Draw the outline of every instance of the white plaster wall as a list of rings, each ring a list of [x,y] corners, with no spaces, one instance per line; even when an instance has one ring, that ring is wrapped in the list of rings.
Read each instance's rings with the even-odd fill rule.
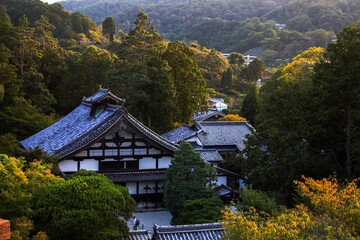
[[[139,159],[139,169],[156,169],[156,159],[154,158],[149,157],[145,158]]]
[[[216,183],[217,185],[221,185],[222,184],[226,186],[227,184],[227,177],[225,176],[218,176],[218,179]]]
[[[139,182],[139,194],[146,194],[146,190],[144,188],[146,185],[151,188],[151,189],[147,191],[148,195],[150,193],[155,193],[155,188],[154,190],[155,184],[155,182],[153,181],[150,181],[146,182]]]
[[[126,155],[124,156],[128,155],[126,156],[130,155],[134,155],[132,153],[132,149],[120,149],[120,155]]]
[[[134,149],[134,154],[137,155],[146,155],[147,153],[147,149]]]
[[[89,156],[102,156],[103,154],[103,150],[89,150]]]
[[[126,186],[129,190],[129,193],[132,194],[137,194],[136,191],[136,182],[128,182],[127,181]]]
[[[158,168],[168,168],[170,164],[171,160],[171,157],[163,157],[159,159],[158,162]]]
[[[162,152],[159,150],[155,149],[151,148],[150,150],[149,148],[149,154],[152,155],[159,154]]]
[[[61,171],[66,172],[71,172],[79,170],[77,168],[77,162],[72,160],[63,160],[59,162],[59,167]]]
[[[79,157],[86,157],[87,155],[87,151],[82,151],[78,153],[74,156]]]
[[[117,156],[118,154],[118,150],[116,149],[106,149],[104,153],[105,156]]]
[[[88,170],[97,171],[99,170],[99,162],[97,160],[91,159],[85,159],[87,160],[80,161],[80,169],[84,169]]]
[[[96,148],[101,146],[103,144],[101,143],[96,143],[90,146],[93,148]]]
[[[124,142],[120,145],[123,147],[127,147],[131,145],[131,142]]]
[[[116,144],[112,142],[109,142],[105,143],[107,147],[116,147]]]
[[[196,142],[198,145],[203,146],[203,145],[197,136],[194,136],[185,140],[188,142]]]
[[[134,143],[138,146],[145,146],[147,145],[143,142],[136,142]]]

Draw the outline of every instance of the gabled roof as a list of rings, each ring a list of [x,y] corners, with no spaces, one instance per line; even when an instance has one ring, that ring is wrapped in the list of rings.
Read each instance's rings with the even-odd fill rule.
[[[180,127],[172,130],[162,135],[162,137],[166,139],[171,142],[176,143],[180,142],[181,140],[185,140],[196,135],[198,131],[198,129],[194,126],[193,126],[184,125]]]
[[[166,240],[170,239],[175,240],[216,240],[221,238],[224,234],[224,230],[221,223],[209,223],[207,224],[181,225],[171,226],[159,226],[154,223],[154,236],[153,234],[154,239],[162,240]]]
[[[212,149],[198,149],[200,150],[195,150],[201,153],[201,158],[205,161],[209,162],[213,162],[222,161],[223,159],[221,155],[216,150]]]
[[[89,97],[85,98],[84,96],[83,101],[83,102],[88,103],[94,103],[102,101],[107,98],[113,99],[114,100],[119,103],[125,103],[125,100],[122,99],[111,93],[109,89],[107,89],[99,88],[99,91],[93,95]]]
[[[55,154],[60,157],[63,158],[101,137],[112,127],[119,122],[125,120],[141,133],[142,135],[155,143],[172,152],[177,149],[177,145],[170,142],[165,139],[145,126],[130,114],[126,110],[124,106],[114,105],[105,103],[103,109],[94,116],[89,116],[92,109],[91,101],[100,101],[105,99],[109,96],[113,98],[112,94],[107,90],[100,89],[98,93],[90,97],[83,100],[82,104],[62,119],[45,129],[22,141],[21,144],[28,150],[32,148],[39,147],[49,154]],[[114,99],[120,99],[114,95]]]
[[[243,141],[246,137],[247,134],[252,134],[255,130],[248,122],[244,121],[197,121],[192,127],[185,125],[173,130],[167,133],[162,135],[165,138],[172,142],[176,143],[194,136],[198,137],[204,148],[209,147],[219,148],[219,149],[223,146],[229,147],[233,146],[233,148],[241,150],[245,147]]]
[[[245,147],[243,142],[246,138],[246,134],[252,134],[254,130],[252,126],[248,122],[242,121],[207,121],[209,122],[203,121],[205,122],[197,122],[198,127],[203,130],[197,135],[204,147],[209,146],[228,146],[235,145],[240,151]]]
[[[194,113],[194,114],[191,120],[194,121],[205,121],[205,120],[210,118],[214,116],[217,117],[224,117],[227,115],[223,113],[215,110],[210,110],[206,112],[198,112]]]
[[[220,197],[224,197],[228,196],[230,197],[234,194],[238,196],[239,195],[239,191],[233,189],[228,186],[222,184],[213,188],[215,192],[216,196]]]

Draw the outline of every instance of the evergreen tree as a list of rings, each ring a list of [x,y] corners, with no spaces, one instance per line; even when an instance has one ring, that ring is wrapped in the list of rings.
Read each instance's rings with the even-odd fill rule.
[[[245,118],[253,125],[255,125],[255,118],[258,113],[259,109],[259,95],[257,86],[254,84],[252,84],[242,104],[241,113],[241,115]]]
[[[171,162],[171,164],[167,170],[166,174],[167,180],[164,191],[164,201],[172,216],[172,223],[176,223],[177,218],[182,210],[184,204],[186,200],[193,200],[201,198],[207,198],[213,196],[213,190],[209,187],[206,186],[207,181],[207,177],[209,174],[209,166],[200,158],[200,153],[194,151],[189,143],[183,140],[180,144],[179,149],[175,151],[174,158]]]
[[[325,59],[315,67],[315,74],[313,78],[320,104],[318,111],[321,113],[322,125],[327,129],[328,135],[328,143],[332,145],[336,157],[342,166],[346,166],[346,174],[348,178],[358,176],[359,170],[360,154],[360,131],[358,127],[360,123],[360,83],[359,79],[360,73],[360,28],[353,25],[343,29],[343,31],[338,34],[336,43],[329,45],[324,56]],[[357,173],[354,175],[354,168]]]
[[[170,71],[174,79],[175,91],[175,103],[176,107],[175,116],[175,122],[188,123],[196,110],[200,111],[206,103],[206,97],[205,82],[195,61],[193,60],[194,52],[185,44],[176,41],[172,43],[169,43],[165,52],[162,56],[168,63],[171,69]]]
[[[149,22],[147,17],[144,12],[140,11],[137,18],[135,22],[135,28],[131,29],[128,35],[124,38],[124,43],[126,50],[126,57],[129,62],[133,63],[137,63],[144,64],[150,58],[155,56],[159,56],[164,48],[163,36],[159,35],[154,26],[149,27],[151,23]]]
[[[223,72],[221,80],[221,87],[224,89],[231,89],[232,87],[232,77],[233,77],[232,73],[232,69],[230,67],[225,71]]]
[[[115,184],[106,177],[91,171],[81,170],[66,181],[40,189],[34,200],[34,209],[37,211],[34,217],[36,229],[44,230],[53,239],[96,239],[100,240],[113,239],[122,239],[128,235],[129,229],[124,219],[128,220],[135,209],[136,203],[130,195],[127,188]]]
[[[113,41],[114,39],[114,35],[116,31],[116,26],[113,17],[108,17],[103,21],[102,26],[102,33],[108,37],[109,41]]]

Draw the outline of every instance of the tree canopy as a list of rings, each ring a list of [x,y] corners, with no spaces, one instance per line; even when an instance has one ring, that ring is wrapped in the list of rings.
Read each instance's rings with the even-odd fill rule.
[[[183,208],[185,201],[211,197],[214,194],[212,189],[206,185],[210,167],[201,158],[199,152],[195,152],[189,143],[183,140],[180,144],[179,149],[175,151],[174,156],[169,167],[166,172],[167,181],[164,190],[164,201],[172,216],[172,223],[177,223],[177,220]]]
[[[90,171],[80,170],[68,180],[57,184],[42,188],[35,197],[34,206],[36,213],[34,218],[36,228],[43,230],[53,239],[112,239],[116,238],[120,239],[128,235],[129,230],[127,224],[124,220],[128,220],[135,209],[135,202],[130,196],[127,188],[115,184],[106,177]]]

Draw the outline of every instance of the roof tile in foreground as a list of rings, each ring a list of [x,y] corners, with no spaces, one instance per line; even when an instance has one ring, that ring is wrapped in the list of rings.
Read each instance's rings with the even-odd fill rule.
[[[161,240],[165,240],[169,239],[176,240],[217,240],[224,236],[224,230],[221,223],[210,223],[206,224],[183,225],[171,226],[162,226],[154,225],[154,239]]]

